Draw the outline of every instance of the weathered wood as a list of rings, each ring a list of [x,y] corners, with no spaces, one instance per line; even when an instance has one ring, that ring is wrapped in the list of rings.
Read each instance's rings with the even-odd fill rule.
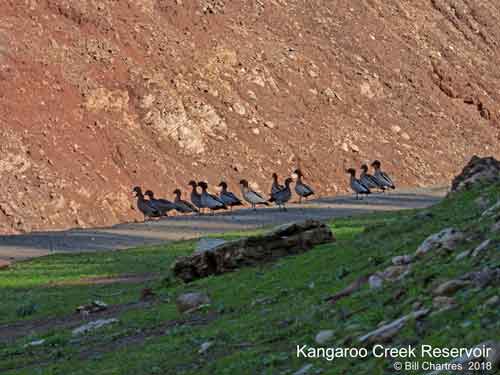
[[[173,271],[175,276],[187,282],[201,278],[233,271],[239,268],[269,262],[285,256],[306,252],[316,245],[335,241],[333,234],[327,225],[312,219],[301,222],[283,225],[262,236],[254,236],[228,242],[216,247],[212,250],[194,254],[190,256],[180,258],[173,264]]]

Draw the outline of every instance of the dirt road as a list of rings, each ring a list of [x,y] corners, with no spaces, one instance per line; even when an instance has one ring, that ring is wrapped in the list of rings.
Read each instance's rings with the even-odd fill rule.
[[[446,193],[445,188],[421,188],[403,190],[389,194],[376,194],[358,202],[351,196],[341,196],[333,198],[322,198],[299,205],[290,204],[287,212],[281,212],[274,208],[263,208],[255,212],[249,209],[238,210],[233,213],[224,213],[211,216],[177,216],[144,223],[125,223],[110,228],[90,229],[79,229],[57,232],[42,232],[11,236],[0,236],[0,260],[18,260],[41,256],[53,253],[104,251],[128,248],[149,244],[157,244],[167,241],[195,238],[212,233],[218,233],[236,230],[247,230],[269,225],[275,225],[308,218],[323,220],[377,211],[385,211],[427,207],[438,202]]]

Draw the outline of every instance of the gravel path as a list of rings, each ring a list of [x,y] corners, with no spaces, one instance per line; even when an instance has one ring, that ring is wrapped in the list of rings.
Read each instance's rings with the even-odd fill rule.
[[[41,232],[11,236],[0,236],[0,260],[12,261],[41,256],[53,253],[105,251],[128,248],[149,244],[158,244],[167,241],[195,238],[208,234],[239,230],[245,230],[310,218],[325,220],[336,217],[342,217],[371,212],[407,209],[427,207],[438,202],[446,193],[446,188],[420,188],[401,190],[388,194],[375,194],[363,200],[356,201],[352,196],[340,196],[333,198],[323,198],[300,204],[290,204],[287,212],[281,212],[274,208],[263,208],[255,212],[249,209],[241,209],[231,213],[224,213],[211,216],[177,216],[149,222],[120,224],[110,228],[90,229],[77,229],[58,232]]]

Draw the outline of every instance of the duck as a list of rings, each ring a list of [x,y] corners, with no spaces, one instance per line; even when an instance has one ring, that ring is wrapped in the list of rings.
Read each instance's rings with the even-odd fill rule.
[[[374,169],[374,174],[373,176],[379,186],[383,186],[385,188],[395,189],[396,188],[392,180],[389,176],[389,175],[382,171],[381,168],[381,162],[378,160],[374,160],[371,165]]]
[[[148,197],[149,197],[148,203],[157,209],[161,214],[161,216],[168,216],[168,212],[176,209],[175,204],[165,199],[156,199],[154,196],[154,192],[150,190],[148,190],[143,194]]]
[[[306,198],[314,194],[314,190],[310,187],[302,182],[302,179],[303,175],[300,169],[296,169],[293,173],[297,175],[297,180],[295,186],[295,191],[299,197],[299,203],[301,203],[302,198]]]
[[[243,205],[242,201],[233,193],[227,190],[228,185],[225,181],[221,181],[218,186],[219,187],[221,188],[221,192],[219,194],[219,199],[227,206],[232,210],[233,205],[234,206],[239,206]]]
[[[285,186],[280,190],[275,191],[274,194],[272,191],[271,197],[272,201],[276,203],[280,209],[283,209],[283,211],[288,211],[285,205],[291,198],[291,194],[292,196],[290,185],[293,181],[292,177],[288,177],[285,181]]]
[[[256,211],[256,206],[259,205],[264,205],[269,206],[269,204],[267,200],[259,193],[251,189],[247,180],[243,179],[241,180],[240,181],[240,187],[242,194],[243,198],[249,203],[250,203],[254,211]]]
[[[366,195],[371,194],[371,192],[369,188],[363,184],[360,180],[356,178],[356,171],[354,168],[350,168],[345,171],[350,175],[350,184],[351,188],[356,194],[356,199],[359,199],[359,195],[365,194]]]
[[[218,210],[223,209],[227,209],[227,207],[222,200],[221,200],[216,196],[212,194],[208,193],[207,188],[208,190],[208,184],[203,181],[199,181],[198,186],[202,189],[201,198],[201,204],[205,207],[209,208],[212,212]]]
[[[175,196],[174,202],[176,210],[181,213],[197,213],[199,212],[197,208],[192,204],[186,200],[182,200],[181,195],[182,197],[182,193],[180,189],[176,189],[173,193]]]
[[[194,180],[191,180],[188,185],[192,187],[192,190],[190,195],[190,199],[193,204],[198,208],[200,214],[203,213],[203,208],[205,208],[202,203],[201,196],[197,189],[198,185]]]
[[[362,164],[360,168],[361,170],[359,179],[362,184],[370,189],[376,189],[376,188],[384,190],[386,188],[383,186],[378,184],[377,180],[370,174],[368,172],[369,167],[365,164]]]
[[[269,202],[274,202],[274,200],[273,195],[279,191],[284,189],[286,187],[278,182],[278,175],[275,173],[273,173],[272,176],[272,180],[273,180],[271,188],[271,195],[270,193],[271,198],[270,198]]]
[[[154,217],[158,217],[162,216],[160,211],[156,208],[148,201],[144,198],[144,194],[143,196],[142,190],[139,186],[135,186],[132,191],[135,195],[137,198],[137,207],[140,212],[144,215],[144,219],[145,221],[149,219]]]

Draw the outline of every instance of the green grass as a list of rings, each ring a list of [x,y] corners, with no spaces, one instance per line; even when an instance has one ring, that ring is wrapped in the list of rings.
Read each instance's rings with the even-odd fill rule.
[[[500,186],[489,186],[453,197],[426,211],[433,214],[432,218],[424,217],[416,211],[382,213],[339,219],[330,223],[338,242],[319,246],[306,254],[282,259],[277,262],[183,285],[169,277],[170,267],[176,256],[192,253],[194,241],[102,254],[57,255],[17,264],[9,270],[0,273],[0,324],[72,314],[77,305],[100,299],[112,305],[137,301],[143,287],[152,287],[159,296],[159,302],[147,307],[129,310],[118,315],[119,323],[77,339],[71,337],[70,329],[58,328],[21,338],[10,344],[0,344],[0,373],[21,374],[292,374],[307,363],[314,364],[309,374],[382,374],[390,372],[390,361],[383,359],[337,359],[332,361],[295,358],[296,344],[314,345],[314,337],[322,329],[332,329],[335,333],[329,346],[357,346],[356,338],[376,328],[381,321],[390,321],[410,312],[416,301],[428,307],[432,304],[431,290],[440,282],[486,266],[500,267],[499,245],[494,244],[482,258],[456,261],[455,255],[480,243],[484,237],[500,241],[500,236],[489,231],[493,219],[478,220],[481,211],[475,200],[481,194],[494,203],[500,196]],[[481,289],[465,289],[455,294],[459,309],[429,316],[421,323],[411,322],[396,336],[392,346],[422,343],[440,346],[472,346],[486,340],[500,337],[500,322],[497,309],[481,306],[485,300],[499,293],[498,288],[489,287]],[[385,286],[382,290],[371,290],[367,287],[333,305],[325,302],[325,298],[341,290],[357,278],[386,268],[394,255],[412,254],[427,236],[451,225],[478,235],[461,245],[453,254],[428,256],[414,264],[411,274],[404,281]],[[168,322],[185,318],[176,311],[174,300],[181,292],[199,290],[209,292],[213,303],[196,317],[216,317],[204,324],[168,326]],[[89,278],[144,273],[160,274],[157,279],[139,284],[74,285],[76,281]],[[198,354],[199,346],[206,341],[215,343],[204,355]],[[47,341],[41,346],[24,348],[25,343],[43,338]],[[227,233],[223,237],[236,238],[246,233]]]

